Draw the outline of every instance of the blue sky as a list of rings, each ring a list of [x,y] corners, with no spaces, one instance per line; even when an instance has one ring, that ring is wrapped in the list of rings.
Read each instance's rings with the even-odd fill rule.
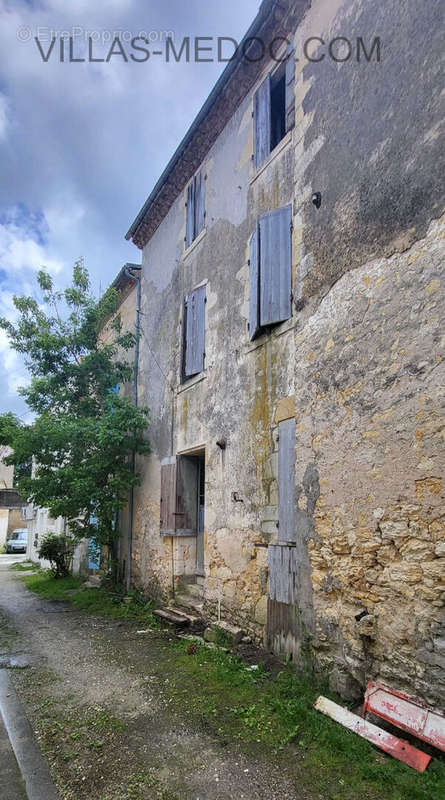
[[[34,292],[36,271],[46,265],[62,288],[69,280],[74,260],[83,255],[96,289],[105,288],[125,261],[140,261],[140,252],[124,239],[126,231],[225,65],[215,63],[166,63],[163,56],[139,63],[113,56],[108,63],[60,63],[58,42],[45,64],[32,37],[38,35],[44,54],[49,49],[52,33],[73,33],[76,58],[87,52],[88,34],[93,39],[93,57],[106,57],[114,33],[118,33],[129,54],[129,38],[145,31],[155,47],[170,31],[178,45],[184,36],[230,36],[239,41],[257,12],[260,0],[186,0],[97,0],[0,0],[0,315],[14,319],[12,295]],[[22,360],[11,351],[4,335],[0,330],[0,413],[10,410],[26,416],[26,407],[16,391],[27,380]]]

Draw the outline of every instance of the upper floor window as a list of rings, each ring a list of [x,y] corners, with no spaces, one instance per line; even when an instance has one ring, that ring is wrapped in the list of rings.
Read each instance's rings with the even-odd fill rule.
[[[254,95],[254,160],[255,168],[259,168],[271,152],[279,143],[285,135],[295,125],[295,96],[294,92],[295,76],[295,66],[294,51],[289,49],[286,58],[275,71],[267,76]]]
[[[206,286],[200,286],[184,298],[182,325],[182,381],[202,372],[204,368],[205,350],[205,320]]]
[[[291,206],[287,205],[267,213],[258,220],[250,241],[249,265],[250,273],[249,339],[253,340],[266,327],[290,319],[292,312],[292,249],[291,245],[292,225]]]
[[[204,228],[205,220],[205,177],[201,171],[193,179],[187,188],[186,215],[186,228],[185,247],[188,248]]]

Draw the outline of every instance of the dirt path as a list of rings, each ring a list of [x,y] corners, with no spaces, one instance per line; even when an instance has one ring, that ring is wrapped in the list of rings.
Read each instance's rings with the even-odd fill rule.
[[[176,700],[169,696],[165,656],[166,644],[161,635],[151,633],[141,638],[129,624],[86,616],[56,602],[43,600],[28,592],[14,573],[0,566],[0,607],[15,635],[9,631],[9,649],[29,662],[29,668],[13,671],[15,684],[37,736],[50,763],[51,770],[63,800],[156,800],[199,800],[244,798],[248,800],[310,800],[308,794],[296,790],[293,781],[283,776],[281,769],[259,752],[248,755],[235,745],[216,737],[195,720],[183,719]]]

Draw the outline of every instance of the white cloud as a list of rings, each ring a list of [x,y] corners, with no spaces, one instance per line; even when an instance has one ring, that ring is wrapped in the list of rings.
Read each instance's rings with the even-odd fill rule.
[[[0,73],[2,77],[0,99],[0,161],[3,170],[0,185],[0,314],[11,314],[10,294],[34,291],[36,272],[43,264],[53,272],[62,286],[69,282],[73,261],[83,255],[96,289],[111,282],[125,261],[139,261],[139,252],[123,237],[224,66],[216,63],[167,64],[164,59],[153,57],[144,64],[126,63],[115,57],[107,64],[61,64],[56,55],[44,64],[33,39],[38,27],[65,32],[75,27],[98,32],[172,31],[178,45],[184,36],[232,36],[239,41],[258,10],[259,0],[225,0],[186,0],[151,0],[148,5],[135,0],[113,0],[95,4],[88,0],[0,0]],[[14,405],[22,409],[22,401],[9,394],[0,396],[0,413]],[[7,385],[8,377],[4,344],[0,344],[0,385]],[[28,28],[32,38],[23,41]],[[21,369],[21,359],[12,369]]]

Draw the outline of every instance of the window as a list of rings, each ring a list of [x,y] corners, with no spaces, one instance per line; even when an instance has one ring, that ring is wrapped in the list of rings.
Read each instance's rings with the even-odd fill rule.
[[[193,179],[189,185],[187,190],[186,213],[186,229],[185,246],[188,248],[204,228],[205,216],[205,177],[200,171]]]
[[[249,257],[250,279],[249,337],[252,341],[264,328],[289,319],[292,312],[292,274],[291,241],[292,227],[291,206],[288,205],[265,214],[258,220],[250,241],[250,252]]]
[[[205,318],[206,286],[201,286],[189,294],[184,300],[183,308],[182,329],[183,336],[182,347],[182,382],[188,378],[200,373],[204,370],[205,348]]]
[[[274,73],[268,75],[254,95],[254,160],[255,168],[259,168],[271,152],[279,143],[285,135],[295,125],[295,98],[294,94],[295,66],[294,51],[289,49],[286,59]]]

